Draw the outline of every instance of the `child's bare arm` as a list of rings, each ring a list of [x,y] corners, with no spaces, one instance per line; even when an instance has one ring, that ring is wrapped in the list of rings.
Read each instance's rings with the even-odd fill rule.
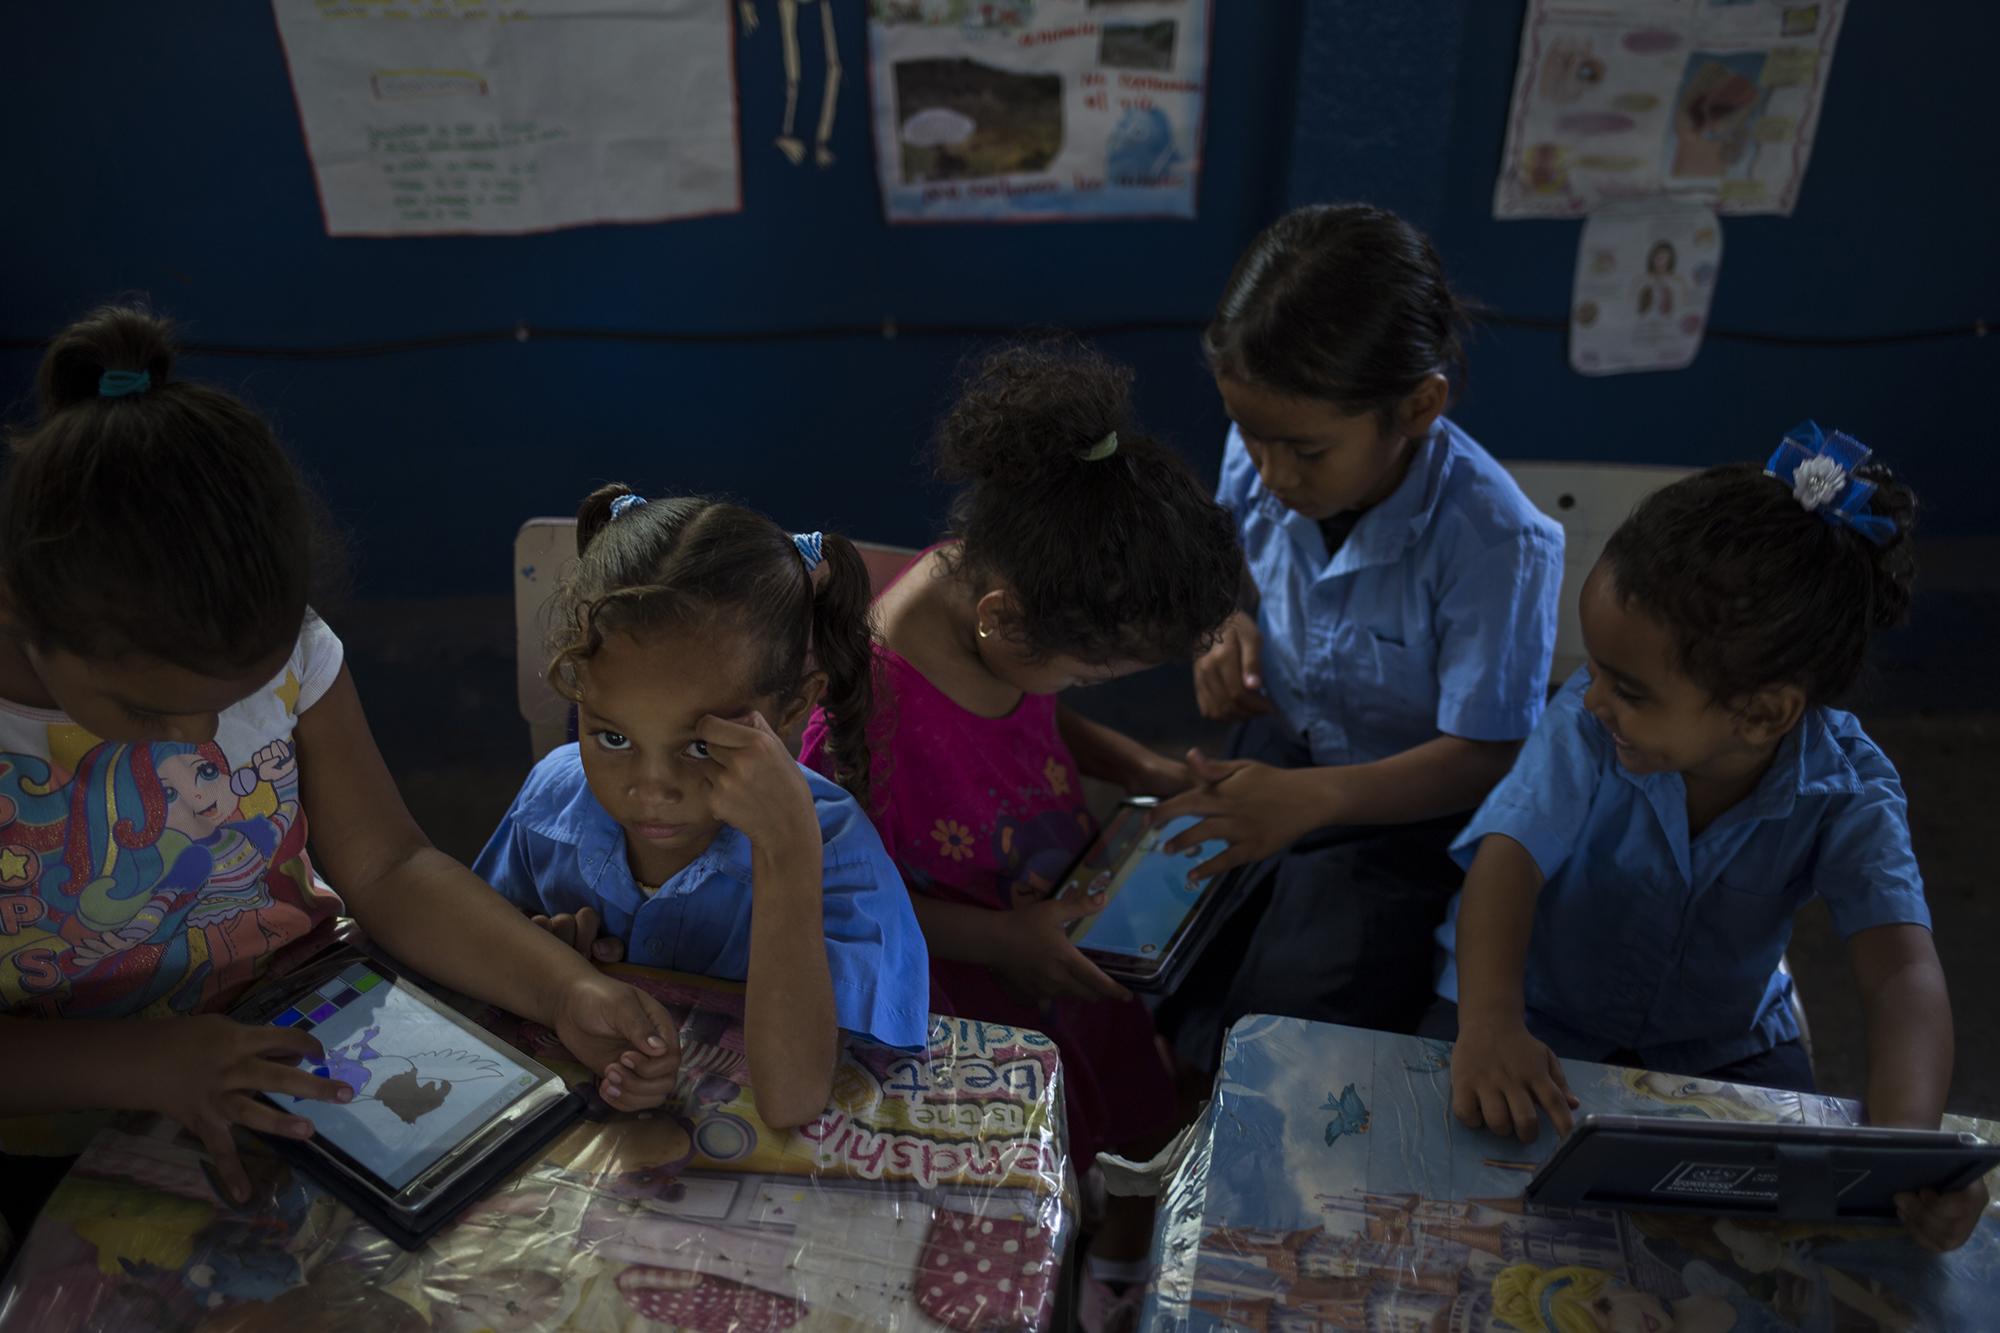
[[[1530,1034],[1525,1023],[1524,974],[1537,896],[1545,878],[1525,847],[1503,834],[1484,837],[1468,875],[1459,910],[1456,933],[1459,1004],[1459,1037],[1452,1064],[1453,1109],[1463,1123],[1532,1141],[1539,1130],[1537,1107],[1546,1112],[1560,1134],[1568,1132],[1575,1103],[1554,1053]]]
[[[1859,931],[1848,940],[1849,955],[1863,999],[1869,1057],[1866,1109],[1872,1124],[1927,1129],[1939,1127],[1953,1069],[1953,1024],[1944,976],[1929,929],[1913,924],[1894,924]],[[1926,1190],[1897,1196],[1898,1213],[1917,1242],[1935,1251],[1955,1250],[1971,1237],[1990,1200],[1984,1181],[1948,1195]]]

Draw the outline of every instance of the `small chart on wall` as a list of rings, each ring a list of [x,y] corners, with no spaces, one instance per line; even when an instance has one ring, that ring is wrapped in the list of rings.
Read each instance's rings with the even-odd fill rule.
[[[1494,210],[1498,218],[1582,215],[1608,202],[1649,197],[1711,207],[1723,214],[1791,213],[1803,183],[1846,0],[1529,0]]]
[[[1210,27],[1210,0],[869,0],[874,139],[885,212],[890,221],[1038,221],[1195,216]]]
[[[444,3],[439,0],[272,0],[329,236],[526,233],[596,223],[640,223],[741,211],[731,10],[723,0],[527,0]]]

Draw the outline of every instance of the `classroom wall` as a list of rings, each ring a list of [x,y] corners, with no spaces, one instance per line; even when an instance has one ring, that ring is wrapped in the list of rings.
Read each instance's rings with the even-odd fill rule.
[[[743,495],[788,523],[912,543],[933,533],[942,505],[916,458],[961,357],[991,330],[1084,325],[1140,371],[1142,414],[1212,475],[1223,420],[1199,363],[1196,333],[1240,246],[1288,201],[1370,197],[1431,226],[1460,285],[1507,316],[1562,319],[1579,223],[1492,221],[1490,203],[1523,6],[1498,0],[1436,0],[1392,7],[1358,0],[1218,0],[1199,221],[1043,226],[885,226],[873,182],[860,0],[834,0],[846,75],[831,171],[792,168],[771,145],[783,101],[774,23],[738,40],[746,210],[733,217],[512,238],[326,238],[269,6],[254,0],[180,7],[75,0],[0,9],[0,100],[17,128],[4,153],[16,189],[0,220],[0,404],[24,411],[39,339],[97,300],[138,291],[186,322],[189,338],[255,354],[189,357],[187,371],[238,388],[275,419],[349,530],[362,594],[504,594],[507,540],[522,517],[564,510],[601,479]],[[1992,164],[1954,158],[1987,122],[1979,52],[1995,49],[2000,13],[1966,0],[1941,0],[1922,27],[1864,0],[1849,14],[1803,198],[1793,219],[1732,219],[1713,320],[1719,328],[1858,335],[1973,321],[1997,290]],[[1500,324],[1480,337],[1460,418],[1503,456],[1704,463],[1754,455],[1803,414],[1840,424],[1884,450],[1924,489],[1934,532],[2000,531],[2000,490],[1989,479],[1975,394],[1996,368],[1992,340],[1807,350],[1711,341],[1691,371],[1588,380],[1567,371],[1561,333]],[[816,23],[802,34],[808,79],[820,62]],[[427,339],[446,345],[370,352],[369,347]]]
[[[126,290],[148,293],[201,341],[261,348],[335,348],[529,325],[636,334],[564,341],[540,336],[378,355],[191,357],[186,370],[239,389],[275,419],[350,531],[361,594],[505,594],[509,540],[524,516],[565,511],[601,480],[742,495],[786,523],[914,544],[935,533],[942,497],[925,487],[917,453],[975,331],[1062,325],[1113,326],[1103,345],[1141,370],[1141,413],[1213,472],[1224,419],[1200,370],[1197,331],[1238,249],[1281,200],[1298,13],[1292,4],[1217,4],[1200,220],[1055,226],[885,226],[873,175],[861,0],[834,0],[844,81],[830,171],[791,167],[773,147],[784,98],[775,14],[738,41],[745,209],[740,215],[652,226],[592,227],[519,238],[328,239],[324,231],[270,7],[252,0],[188,7],[71,0],[61,5],[0,8],[0,89],[13,125],[35,124],[3,150],[25,194],[0,211],[0,382],[17,413],[31,389],[36,341],[94,302]],[[800,32],[808,81],[822,66],[818,20],[810,10]],[[818,107],[818,83],[807,82],[801,105]]]
[[[1358,0],[1310,0],[1306,8],[1288,201],[1367,197],[1397,209],[1431,229],[1458,286],[1502,315],[1555,322],[1550,330],[1490,323],[1473,346],[1470,388],[1455,415],[1502,456],[1691,464],[1758,459],[1801,417],[1840,426],[1876,448],[1919,488],[1929,535],[2000,534],[2000,487],[1992,481],[1993,432],[1981,392],[2000,371],[2000,339],[1967,337],[1871,346],[1790,348],[1711,337],[1687,371],[1586,378],[1567,369],[1565,321],[1581,221],[1495,221],[1491,207],[1525,5],[1472,0],[1389,6]],[[1768,334],[1858,338],[1951,326],[1966,330],[2000,311],[2000,250],[1992,241],[2000,184],[1991,138],[1990,57],[2000,46],[2000,10],[1979,0],[1936,0],[1917,9],[1876,0],[1850,2],[1801,199],[1792,217],[1727,218],[1712,328]]]

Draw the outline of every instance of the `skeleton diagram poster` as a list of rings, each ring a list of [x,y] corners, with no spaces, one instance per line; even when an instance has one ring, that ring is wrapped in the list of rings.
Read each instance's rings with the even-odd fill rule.
[[[1208,54],[1209,0],[869,0],[874,136],[885,211],[890,221],[1021,220],[1194,215]]]
[[[1580,215],[1613,200],[1648,197],[1712,207],[1725,214],[1791,213],[1804,177],[1846,0],[1530,0],[1494,208],[1498,218]]]
[[[345,236],[531,232],[598,222],[650,222],[741,209],[731,9],[724,0],[626,0],[612,7],[592,0],[273,0],[329,235]]]

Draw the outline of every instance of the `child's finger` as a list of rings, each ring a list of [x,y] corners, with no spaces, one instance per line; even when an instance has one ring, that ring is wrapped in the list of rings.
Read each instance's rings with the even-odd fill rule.
[[[551,917],[547,929],[564,944],[573,947],[574,943],[576,922],[573,914],[563,913]]]
[[[1460,1122],[1471,1129],[1480,1129],[1483,1124],[1479,1098],[1470,1084],[1454,1081],[1452,1092],[1452,1111]]]
[[[594,907],[586,906],[575,913],[573,947],[587,957],[592,956],[591,948],[597,939],[601,926],[601,916]]]
[[[1198,785],[1160,802],[1149,814],[1148,823],[1156,827],[1184,816],[1211,816],[1219,812],[1223,804],[1210,786]],[[1202,781],[1200,773],[1189,764],[1190,775],[1198,784]]]
[[[309,1033],[290,1027],[251,1027],[244,1025],[249,1038],[249,1050],[245,1053],[271,1061],[277,1061],[295,1064],[304,1059],[318,1060],[324,1058],[324,1048],[320,1040]]]
[[[677,1048],[661,1054],[649,1054],[631,1050],[624,1052],[617,1062],[637,1077],[648,1079],[669,1078],[675,1076],[679,1068],[680,1054]]]
[[[1534,1100],[1527,1089],[1515,1082],[1511,1082],[1504,1091],[1515,1135],[1523,1144],[1532,1143],[1539,1134],[1540,1120]]]
[[[678,1025],[662,1006],[648,994],[631,987],[625,987],[628,998],[616,1017],[617,1031],[637,1050],[657,1056],[672,1052],[678,1054]]]
[[[1552,1050],[1547,1050],[1546,1053],[1550,1079],[1561,1094],[1568,1108],[1574,1109],[1580,1106],[1580,1100],[1570,1089],[1560,1060]],[[1564,1128],[1563,1132],[1567,1133],[1568,1129]]]
[[[311,1138],[315,1132],[312,1122],[305,1117],[286,1114],[266,1103],[245,1098],[244,1104],[236,1109],[235,1116],[237,1122],[254,1131],[272,1136],[301,1140]]]
[[[229,1202],[240,1206],[248,1202],[251,1194],[250,1181],[238,1155],[228,1122],[205,1122],[193,1127],[211,1159],[213,1177],[221,1187]]]
[[[1559,1135],[1567,1136],[1571,1132],[1572,1124],[1568,1093],[1558,1088],[1554,1082],[1548,1079],[1539,1079],[1533,1085],[1534,1097],[1541,1109],[1546,1112],[1553,1127]]]
[[[1101,911],[1105,905],[1106,895],[1099,890],[1087,894],[1074,897],[1049,899],[1045,901],[1050,905],[1046,909],[1054,916],[1059,924],[1066,926]]]
[[[696,726],[696,735],[711,750],[711,757],[715,757],[714,751],[736,752],[761,743],[771,732],[766,724],[761,730],[750,721],[762,722],[761,716],[753,712],[744,720],[725,719],[712,715],[704,716]]]
[[[1188,875],[1188,883],[1193,884],[1206,882],[1225,872],[1258,859],[1253,851],[1243,844],[1237,843],[1226,847],[1223,851],[1194,868]],[[1190,830],[1190,835],[1197,830]]]
[[[631,1109],[643,1109],[660,1104],[673,1092],[676,1082],[675,1077],[655,1078],[641,1078],[629,1074],[616,1081],[623,1101]]]
[[[1189,814],[1199,814],[1201,818],[1199,822],[1182,831],[1161,845],[1160,851],[1175,856],[1209,841],[1219,840],[1229,841],[1219,821],[1225,817],[1215,807],[1221,803],[1212,799],[1206,803],[1212,808],[1204,810],[1190,810]]]
[[[1502,1136],[1511,1136],[1514,1131],[1513,1120],[1505,1098],[1495,1089],[1481,1087],[1476,1094],[1481,1119],[1488,1130]]]
[[[1244,760],[1214,760],[1197,747],[1188,752],[1186,762],[1197,780],[1208,785],[1218,784],[1248,765],[1252,761]]]

